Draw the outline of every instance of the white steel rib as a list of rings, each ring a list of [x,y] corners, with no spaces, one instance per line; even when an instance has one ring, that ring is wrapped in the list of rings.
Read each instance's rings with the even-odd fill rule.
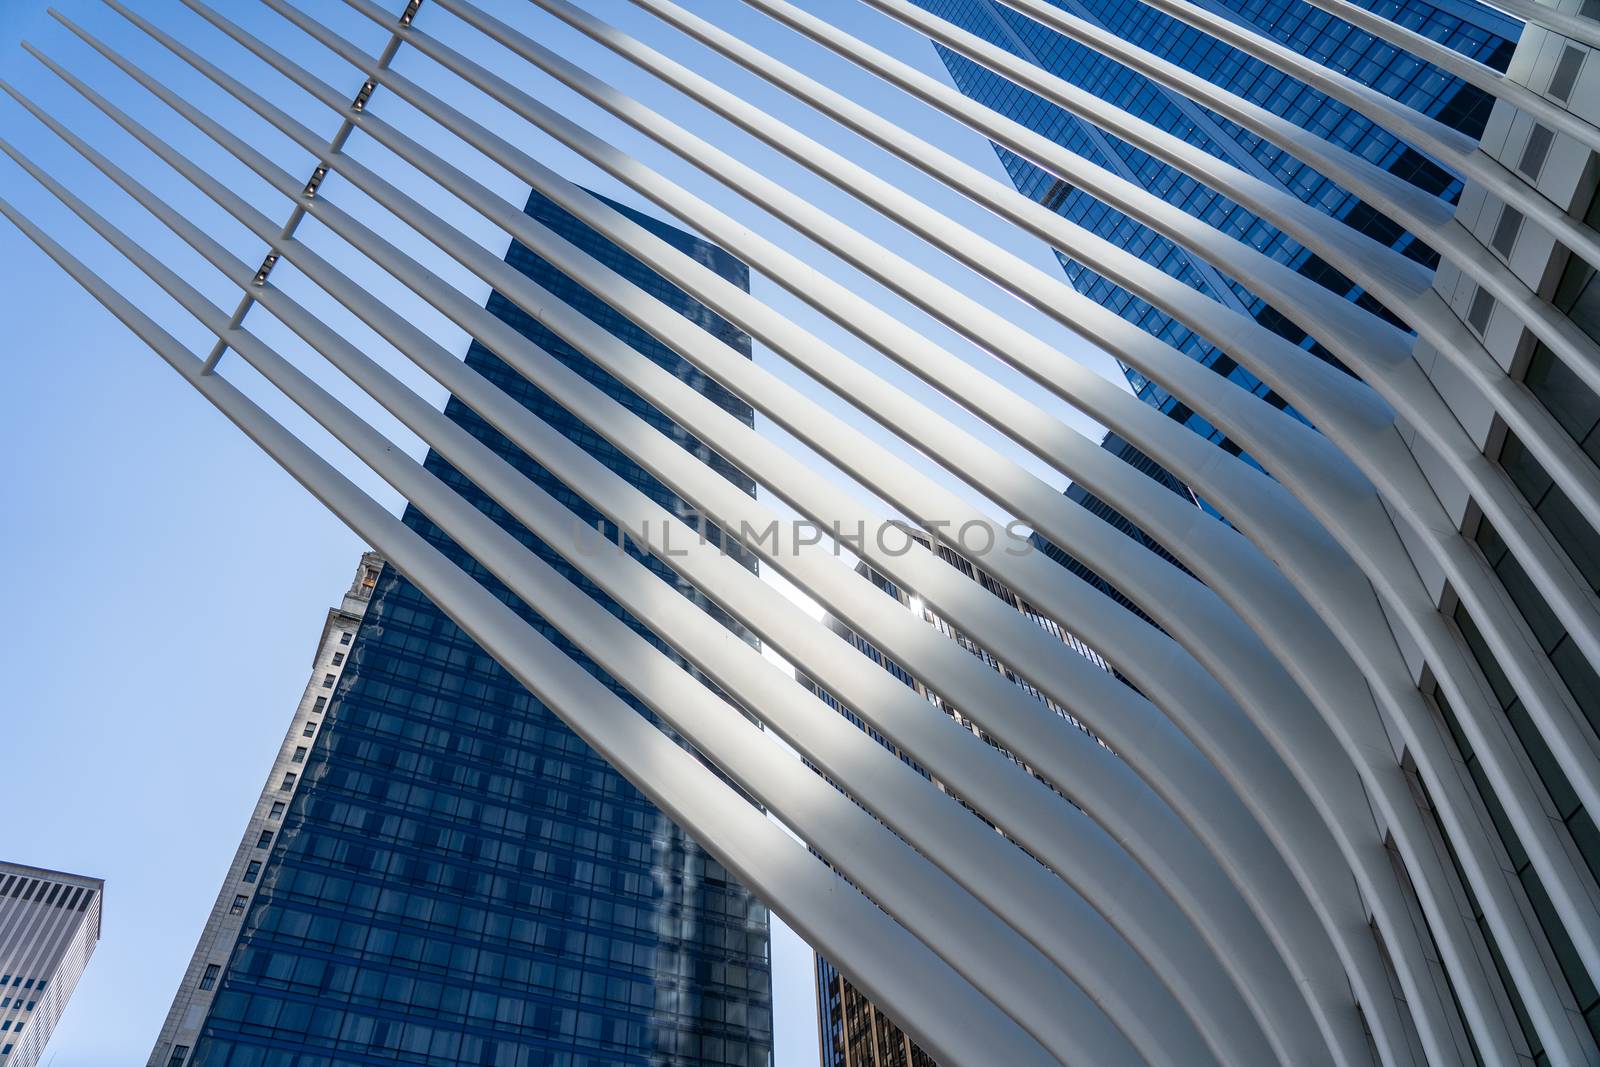
[[[1220,2],[1142,1],[1374,121],[1555,242],[1541,269],[1488,247],[1483,225],[1393,172],[1050,0],[981,0],[1106,57],[1312,166],[1439,253],[1441,273],[1332,219],[1262,170],[1219,157],[942,16],[933,0],[863,0],[851,17],[885,17],[1258,215],[1382,304],[1388,320],[1268,253],[862,39],[849,19],[791,0],[700,5],[634,0],[649,29],[628,35],[576,0],[537,0],[488,13],[471,0],[429,0],[419,26],[370,0],[344,1],[391,42],[374,55],[301,0],[260,0],[282,27],[335,59],[315,70],[198,0],[192,37],[117,0],[103,1],[141,33],[115,46],[59,13],[56,19],[120,72],[116,90],[27,44],[45,68],[252,238],[246,252],[191,220],[180,194],[140,177],[31,91],[0,82],[12,99],[238,292],[233,315],[4,134],[0,148],[30,180],[0,203],[10,221],[833,962],[943,1065],[1256,1065],[1600,1064],[1588,1001],[1600,972],[1600,896],[1588,832],[1600,790],[1600,609],[1586,554],[1600,535],[1600,469],[1570,429],[1571,410],[1523,378],[1536,351],[1588,391],[1600,387],[1600,339],[1557,278],[1600,263],[1600,236],[1589,224],[1600,139],[1593,115],[1347,0],[1308,2],[1486,94],[1503,128],[1540,126],[1582,173],[1568,204],[1466,135],[1235,20]],[[722,530],[779,530],[745,548],[954,709],[959,725],[450,351],[297,229],[303,218],[467,333]],[[1299,326],[1346,369],[1273,331],[1241,302],[1217,300],[890,118],[905,105],[950,118],[1204,263]],[[700,758],[644,720],[226,379],[232,359],[244,362],[640,700]],[[383,360],[396,354],[460,401],[924,769],[923,777],[614,544],[573,540],[568,507],[431,405]],[[910,518],[944,540],[973,529],[1002,544],[1013,520],[1070,554],[1124,600],[1038,552],[985,554],[980,568],[1105,658],[1107,671],[921,544],[849,543],[853,556],[938,616],[942,631],[862,579],[851,560],[786,524],[788,511],[834,532]],[[722,701],[441,481],[244,321],[268,314],[728,696]],[[895,368],[890,375],[711,269],[560,174],[506,130],[507,113],[700,233]],[[599,298],[829,464],[826,473],[637,352],[449,221],[464,210]],[[1061,253],[1225,351],[1304,418],[1242,388],[1015,252],[1011,230]],[[529,187],[761,345],[752,362],[493,190],[488,171]],[[783,504],[751,497],[446,279],[484,282]],[[39,228],[20,205],[42,189],[206,331],[210,356],[193,354],[99,267]],[[1097,344],[1227,435],[1222,449],[1019,326],[1013,301]],[[560,83],[660,158],[692,166],[740,203],[716,203],[505,72],[505,60]],[[880,108],[753,44],[752,19],[845,60],[904,101]],[[186,121],[274,200],[256,204],[121,102],[129,83]],[[983,209],[964,224],[811,130],[840,128]],[[883,244],[741,155],[744,143],[786,158],[898,232]],[[687,39],[804,105],[811,125],[775,115],[668,51]],[[1194,508],[1051,412],[1062,402],[1106,426],[1216,509]],[[214,87],[249,123],[230,127],[133,58],[153,44]],[[370,353],[269,276],[279,259],[390,347]],[[1600,34],[1584,15],[1519,0],[1497,5],[1588,55]],[[1058,491],[1013,451],[1089,491],[1172,553],[1176,567]],[[642,102],[553,43],[574,31],[634,85],[666,85],[684,107]],[[1515,440],[1568,510],[1539,503],[1500,452]],[[246,80],[207,50],[227,38],[271,76]],[[417,114],[469,149],[459,157],[431,148],[406,125]],[[263,145],[287,145],[317,161],[309,187]],[[924,318],[978,349],[976,361],[927,335]],[[352,137],[381,146],[399,169],[350,153]],[[918,256],[939,257],[974,278],[964,289]],[[1486,298],[1513,334],[1471,321]],[[829,275],[816,248],[877,288]],[[368,110],[374,86],[401,107]]]

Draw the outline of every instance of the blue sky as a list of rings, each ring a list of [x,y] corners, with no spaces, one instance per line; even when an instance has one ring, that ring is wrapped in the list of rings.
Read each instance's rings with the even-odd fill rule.
[[[0,592],[6,609],[0,635],[8,817],[0,823],[0,858],[106,878],[105,936],[44,1061],[51,1067],[94,1067],[144,1062],[302,687],[324,614],[347,585],[362,545],[8,224],[0,219],[0,350],[9,384],[0,405]],[[0,0],[0,76],[53,111],[252,263],[262,248],[20,50],[23,39],[39,45],[277,218],[289,207],[47,17],[45,0]],[[750,141],[520,0],[483,3],[589,69],[767,170],[872,237],[906,254],[1110,376],[1120,378],[1105,355],[953,265],[818,179]],[[584,6],[645,39],[1039,264],[1055,270],[1050,252],[699,47],[622,0],[591,0]],[[853,273],[704,176],[425,5],[417,26],[471,48],[480,60],[821,268],[854,279]],[[988,144],[731,0],[695,0],[691,7],[1001,178]],[[221,307],[232,308],[238,295],[12,101],[0,98],[0,135],[45,166],[117,223],[177,264]],[[203,331],[90,234],[10,160],[0,158],[0,195],[30,215],[201,354],[211,346]],[[57,6],[264,147],[292,173],[309,173],[308,159],[91,0],[57,0]],[[129,1],[325,133],[338,121],[172,0]],[[403,54],[396,68],[463,103],[560,172],[630,204],[649,205],[506,113],[485,105],[420,56]],[[780,1067],[815,1063],[815,1025],[808,950],[780,929],[774,943]],[[213,0],[220,9],[352,92],[361,78],[253,0]],[[943,77],[930,45],[850,0],[799,0],[804,6]],[[755,289],[784,313],[971,428],[978,424],[759,277]],[[301,235],[460,353],[467,340],[314,224]],[[381,92],[372,105],[521,205],[526,188]],[[398,501],[230,355],[222,370],[392,505]],[[264,316],[249,323],[365,413],[372,407]],[[338,3],[300,4],[373,53],[384,35]],[[421,242],[336,178],[325,190],[411,250]],[[887,294],[881,304],[1014,386],[1018,380]],[[386,347],[318,298],[290,269],[273,277],[377,351]],[[438,209],[498,254],[506,236],[440,194]],[[789,365],[758,349],[759,362],[861,425],[861,418]],[[403,175],[408,168],[358,136],[351,153]],[[458,269],[446,275],[478,300],[483,286]],[[826,467],[769,423],[763,430]],[[1093,424],[1037,396],[1092,435]],[[413,372],[407,379],[438,402],[439,392]],[[417,454],[421,445],[395,429],[395,441]]]

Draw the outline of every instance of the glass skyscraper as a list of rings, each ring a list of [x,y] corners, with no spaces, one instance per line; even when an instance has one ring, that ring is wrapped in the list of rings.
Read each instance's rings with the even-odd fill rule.
[[[772,1048],[767,912],[748,892],[393,569],[383,567],[292,799],[269,849],[242,930],[188,1063],[208,1067],[354,1067],[367,1064],[520,1067],[768,1067]],[[753,412],[525,247],[513,243],[507,261],[748,423]],[[750,339],[536,192],[526,212],[748,356]],[[686,505],[475,341],[466,362],[661,503],[686,513]],[[752,493],[752,483],[496,292],[489,309]],[[411,507],[403,521],[481,581],[637,708],[641,706]],[[583,501],[453,397],[445,413],[592,524],[597,516]],[[429,453],[426,467],[602,601],[606,598],[437,456]],[[611,205],[733,282],[748,286],[748,270],[723,251],[647,216]],[[609,601],[607,605],[660,647],[660,642]]]
[[[922,7],[1286,191],[1414,260],[1432,266],[1439,256],[1387,218],[1288,153],[1117,63],[991,0],[914,0]],[[1051,0],[1062,10],[1096,24],[1384,168],[1450,203],[1462,193],[1461,181],[1348,107],[1209,36],[1134,0],[1110,0],[1090,6],[1076,0]],[[1243,241],[1377,315],[1389,314],[1363,290],[1265,220],[1204,185],[963,57],[936,45],[956,86],[965,94],[1156,194],[1234,239]],[[1471,136],[1481,135],[1493,101],[1485,93],[1299,0],[1207,0],[1202,4]],[[1330,354],[1261,298],[1169,240],[998,145],[1000,161],[1020,192],[1331,362]],[[1521,24],[1473,0],[1355,0],[1362,5],[1503,72],[1510,59]],[[1286,406],[1266,385],[1219,348],[1152,306],[1060,252],[1056,253],[1075,289],[1257,395]],[[1131,367],[1123,369],[1141,399],[1236,454],[1240,449],[1207,420]]]

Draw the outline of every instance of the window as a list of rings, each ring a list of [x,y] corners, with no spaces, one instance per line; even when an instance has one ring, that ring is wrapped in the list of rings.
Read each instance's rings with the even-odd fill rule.
[[[287,791],[293,789],[297,779],[296,773],[291,772],[286,772],[283,780],[280,786],[280,791]]]
[[[271,843],[273,835],[272,831],[268,830],[263,830],[260,834],[256,847],[259,849],[264,849],[269,847]]]
[[[1479,286],[1470,305],[1468,316],[1468,323],[1481,337],[1487,328],[1491,316],[1494,310],[1495,298],[1485,289]]]
[[[343,664],[345,658],[343,653],[334,653],[332,660],[333,665],[338,666]]]
[[[177,1045],[173,1049],[168,1062],[168,1067],[182,1067],[186,1060],[189,1049],[187,1046]]]
[[[248,863],[247,868],[242,878],[243,882],[247,883],[255,883],[258,877],[262,866],[260,861],[253,860]]]
[[[220,972],[220,965],[213,963],[207,965],[204,973],[199,982],[199,989],[208,991],[214,988]]]
[[[236,895],[231,906],[229,911],[230,915],[242,915],[248,902],[248,897],[244,895]]]
[[[269,812],[269,819],[280,819],[284,813],[285,807],[285,803],[281,801],[274,801]]]
[[[1584,51],[1577,47],[1567,44],[1557,64],[1548,91],[1550,96],[1564,103],[1569,101],[1577,80],[1584,57]]]
[[[292,758],[292,762],[299,763],[303,763],[307,752],[307,747],[301,746],[296,748]]]
[[[307,722],[304,727],[302,736],[309,737],[314,736],[316,728],[315,724],[311,722]]]
[[[335,680],[333,674],[326,674],[322,682],[322,688],[332,688]]]
[[[323,696],[318,696],[315,701],[313,713],[320,713],[326,708],[327,702],[327,698]]]
[[[341,633],[339,644],[347,646],[351,643],[351,633],[347,631]]]
[[[1531,181],[1537,181],[1544,165],[1553,141],[1553,131],[1542,125],[1536,124],[1530,133],[1518,165],[1518,170]]]
[[[1509,259],[1524,220],[1524,215],[1508,204],[1503,207],[1501,216],[1492,237],[1491,246],[1504,258]]]

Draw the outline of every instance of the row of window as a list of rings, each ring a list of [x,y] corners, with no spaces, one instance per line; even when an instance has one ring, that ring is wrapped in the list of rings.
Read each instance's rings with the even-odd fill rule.
[[[199,991],[214,991],[220,976],[221,964],[208,963],[198,983]],[[257,884],[264,865],[262,860],[250,859],[240,879],[243,884]],[[186,1062],[190,1049],[187,1045],[175,1045],[172,1050],[167,1067],[181,1067]],[[248,908],[249,895],[240,893],[235,895],[228,909],[229,916],[242,916]],[[273,799],[266,817],[270,821],[280,821],[286,813],[287,801]],[[254,847],[261,850],[269,849],[274,837],[274,831],[262,830]],[[288,772],[279,787],[280,791],[292,791],[298,777],[294,773]],[[303,764],[308,752],[307,746],[297,746],[291,757],[292,763]],[[325,711],[328,701],[326,696],[319,695],[315,699],[311,714],[319,714]],[[313,738],[317,731],[317,724],[309,719],[304,725],[301,737]],[[340,633],[339,643],[343,646],[350,646],[353,632],[346,630]],[[323,688],[332,688],[335,682],[334,674],[325,674],[321,684]],[[334,652],[332,659],[333,666],[341,666],[346,658],[343,652]]]
[[[719,1032],[694,1029],[666,1030],[651,1016],[551,1005],[536,1005],[523,1022],[506,1024],[492,1014],[468,1023],[434,1020],[424,1015],[396,1018],[384,1014],[335,1009],[330,1005],[229,991],[220,997],[214,1015],[221,1031],[207,1042],[207,1063],[232,1042],[268,1040],[273,1046],[345,1052],[361,1062],[395,1062],[442,1067],[469,1064],[494,1064],[498,1067],[536,1067],[557,1062],[550,1053],[576,1046],[596,1054],[588,1063],[645,1062],[640,1054],[649,1051],[649,1062],[667,1067],[762,1067],[771,1057],[765,1027],[725,1029]]]

